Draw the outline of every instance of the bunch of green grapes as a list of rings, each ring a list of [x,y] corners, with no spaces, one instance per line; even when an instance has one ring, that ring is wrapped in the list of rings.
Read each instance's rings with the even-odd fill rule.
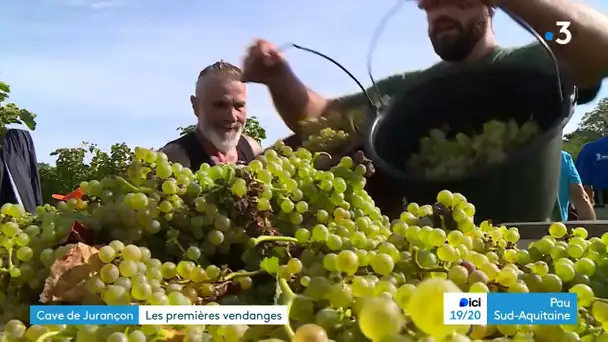
[[[43,288],[45,280],[49,273],[49,268],[53,263],[66,250],[53,248],[55,245],[65,239],[69,233],[72,221],[66,217],[62,218],[56,214],[56,210],[47,207],[39,207],[37,215],[32,215],[24,211],[23,206],[16,204],[4,204],[0,210],[0,304],[0,325],[15,317],[22,319],[29,317],[28,303],[37,300]]]
[[[332,154],[344,153],[354,145],[359,143],[360,135],[366,124],[365,117],[366,114],[365,109],[345,112],[339,111],[332,111],[323,117],[301,121],[299,127],[299,134],[302,138],[302,146],[312,152],[326,152]]]
[[[438,194],[436,203],[426,204],[409,203],[399,217],[390,218],[383,214],[364,189],[370,165],[358,163],[355,158],[343,157],[330,168],[317,168],[317,160],[323,155],[278,144],[245,167],[204,165],[194,171],[169,162],[163,154],[138,148],[127,177],[115,177],[81,184],[87,197],[60,204],[58,210],[47,208],[31,219],[42,227],[53,226],[53,233],[32,234],[39,245],[39,260],[44,270],[72,246],[54,247],[56,236],[64,236],[64,224],[77,218],[97,234],[94,245],[102,245],[96,254],[97,267],[86,279],[86,294],[74,304],[208,305],[261,304],[287,304],[291,323],[284,326],[198,326],[194,327],[126,326],[31,326],[14,312],[7,313],[0,335],[1,341],[174,341],[175,335],[186,341],[293,341],[297,342],[360,341],[541,341],[608,341],[608,235],[590,238],[584,228],[567,229],[562,223],[552,223],[546,236],[521,249],[519,229],[475,221],[475,207],[464,195],[444,190]],[[443,294],[447,292],[569,292],[578,294],[579,318],[576,326],[513,325],[507,326],[450,326],[443,323]],[[8,206],[4,210],[7,222],[19,221],[23,214]],[[36,302],[18,295],[15,300],[25,307]],[[21,257],[15,257],[13,267],[21,270]],[[43,282],[45,273],[33,277]],[[10,278],[14,288],[19,277]],[[3,236],[16,236],[10,229]]]
[[[493,120],[484,124],[481,133],[474,133],[470,135],[460,132],[450,139],[447,130],[433,129],[429,131],[429,136],[423,137],[420,141],[419,151],[408,159],[406,164],[408,171],[430,179],[458,178],[463,176],[469,171],[476,167],[501,163],[506,160],[509,153],[527,144],[541,133],[540,127],[536,121],[531,119],[520,125],[514,120],[504,122]]]

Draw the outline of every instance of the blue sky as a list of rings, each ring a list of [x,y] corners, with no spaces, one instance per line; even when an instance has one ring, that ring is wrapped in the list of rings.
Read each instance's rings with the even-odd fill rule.
[[[49,154],[58,147],[76,147],[83,141],[96,143],[106,150],[114,142],[125,142],[131,146],[160,147],[177,136],[176,127],[195,123],[188,101],[199,71],[205,66],[221,59],[240,65],[246,47],[256,37],[265,38],[279,45],[292,42],[322,51],[342,63],[367,85],[366,56],[372,32],[385,12],[395,4],[395,0],[353,1],[341,0],[309,0],[305,2],[270,0],[226,0],[220,1],[180,0],[5,0],[0,3],[0,28],[3,36],[0,49],[0,78],[12,86],[12,101],[38,114],[38,127],[33,134],[39,161],[54,162]],[[374,62],[374,74],[378,77],[429,66],[438,61],[427,38],[424,14],[412,3],[407,3],[389,24],[378,45]],[[293,68],[306,83],[322,94],[332,96],[355,91],[357,87],[339,69],[313,55],[292,49],[286,52]],[[266,144],[289,135],[289,131],[274,111],[266,88],[253,84],[250,88],[249,113],[258,117],[268,133]],[[529,34],[499,13],[494,25],[501,44],[505,46],[522,45],[532,40]],[[594,103],[578,108],[574,120],[566,129],[571,130],[582,115],[593,107]],[[608,10],[608,3],[601,0],[586,0],[590,5],[603,11]],[[598,99],[608,96],[608,88],[603,90]]]

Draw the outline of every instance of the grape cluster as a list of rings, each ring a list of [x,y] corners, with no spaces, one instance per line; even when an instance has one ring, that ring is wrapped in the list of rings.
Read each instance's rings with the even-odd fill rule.
[[[45,280],[49,274],[49,268],[57,258],[61,257],[67,249],[54,247],[68,235],[71,229],[72,218],[59,216],[58,211],[49,205],[38,207],[36,216],[27,213],[21,205],[5,204],[0,209],[0,304],[0,322],[5,322],[12,318],[25,319],[29,317],[29,306],[31,302],[36,302],[43,288]]]
[[[382,214],[365,190],[366,178],[374,169],[361,153],[317,166],[328,155],[278,144],[246,166],[204,164],[196,172],[169,162],[162,153],[137,148],[128,175],[81,183],[85,197],[39,208],[37,215],[27,215],[19,205],[7,205],[0,209],[1,266],[0,293],[3,297],[0,341],[107,341],[111,342],[168,341],[292,341],[296,342],[361,341],[447,342],[452,341],[608,341],[608,235],[589,238],[585,228],[568,229],[561,223],[553,223],[545,237],[531,243],[527,249],[519,248],[519,229],[475,221],[475,206],[463,195],[445,190],[439,193],[435,204],[409,203],[400,217],[390,218]],[[93,326],[54,326],[29,325],[26,307],[39,301],[50,304],[151,305],[185,305],[288,304],[291,323],[285,326]],[[576,326],[515,325],[507,326],[452,326],[443,324],[443,292],[570,292],[578,294],[579,322]],[[71,241],[75,221],[81,222],[88,232],[79,234],[80,242]],[[86,272],[64,272],[86,265]]]
[[[365,117],[365,109],[348,112],[329,111],[328,115],[319,118],[303,120],[299,124],[299,128],[300,134],[303,138],[302,146],[312,152],[325,152],[333,155],[342,153],[346,151],[354,145],[359,143],[360,133],[366,124]]]
[[[420,145],[418,153],[414,154],[407,160],[406,165],[409,172],[427,179],[434,179],[457,178],[461,177],[474,168],[489,165],[502,163],[511,151],[526,145],[541,132],[540,127],[536,121],[531,119],[520,125],[514,120],[506,122],[495,120],[488,122],[483,125],[481,133],[475,133],[468,135],[459,131],[453,138],[448,138],[448,129],[433,129],[429,131],[429,135],[420,139]]]

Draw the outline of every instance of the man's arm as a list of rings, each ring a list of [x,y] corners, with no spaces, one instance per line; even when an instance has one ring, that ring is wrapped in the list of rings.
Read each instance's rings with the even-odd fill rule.
[[[592,204],[594,204],[594,191],[591,185],[591,169],[588,164],[589,164],[589,154],[588,145],[584,145],[579,154],[576,161],[576,168],[580,178],[582,184],[584,189]]]
[[[596,218],[593,206],[589,197],[587,193],[581,184],[577,184],[571,183],[569,187],[570,189],[570,199],[574,206],[580,219],[583,220],[595,220]]]
[[[280,76],[267,85],[277,111],[283,119],[286,125],[294,132],[298,133],[299,129],[299,122],[304,119],[317,118],[327,111],[332,101],[326,99],[307,87],[295,74],[288,66]]]
[[[570,154],[567,154],[566,163],[568,175],[570,199],[574,206],[580,219],[583,220],[595,220],[595,213],[590,199],[584,189],[578,172]]]
[[[277,110],[289,128],[297,134],[300,120],[320,117],[331,110],[352,110],[361,108],[368,105],[368,98],[361,92],[356,93],[336,99],[326,99],[304,85],[290,69],[280,78],[268,85],[274,103]],[[416,71],[385,78],[376,82],[379,91],[382,95],[391,97],[399,93],[404,90],[404,86],[416,75],[421,73]],[[377,98],[375,88],[371,87],[366,90],[374,101]]]
[[[180,145],[173,143],[174,144],[169,144],[162,148],[161,151],[166,154],[170,162],[178,163],[185,167],[190,167],[190,160],[186,152]]]
[[[519,16],[538,32],[554,32],[558,37],[563,35],[558,32],[557,21],[567,21],[571,22],[569,30],[572,34],[572,40],[567,45],[560,45],[553,42],[549,43],[559,58],[567,63],[571,69],[576,85],[582,88],[594,87],[608,72],[608,18],[603,14],[586,5],[567,0],[493,0],[499,5]]]

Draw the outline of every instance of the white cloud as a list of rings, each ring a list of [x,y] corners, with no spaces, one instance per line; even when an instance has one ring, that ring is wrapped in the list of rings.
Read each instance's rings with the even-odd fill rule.
[[[106,0],[104,1],[93,1],[90,5],[90,7],[94,10],[101,10],[105,9],[118,7],[124,5],[124,1],[110,0]]]
[[[67,7],[88,8],[94,10],[101,10],[110,8],[114,8],[124,6],[129,4],[126,0],[46,0],[47,3],[51,5]],[[132,3],[138,0],[128,0]]]

